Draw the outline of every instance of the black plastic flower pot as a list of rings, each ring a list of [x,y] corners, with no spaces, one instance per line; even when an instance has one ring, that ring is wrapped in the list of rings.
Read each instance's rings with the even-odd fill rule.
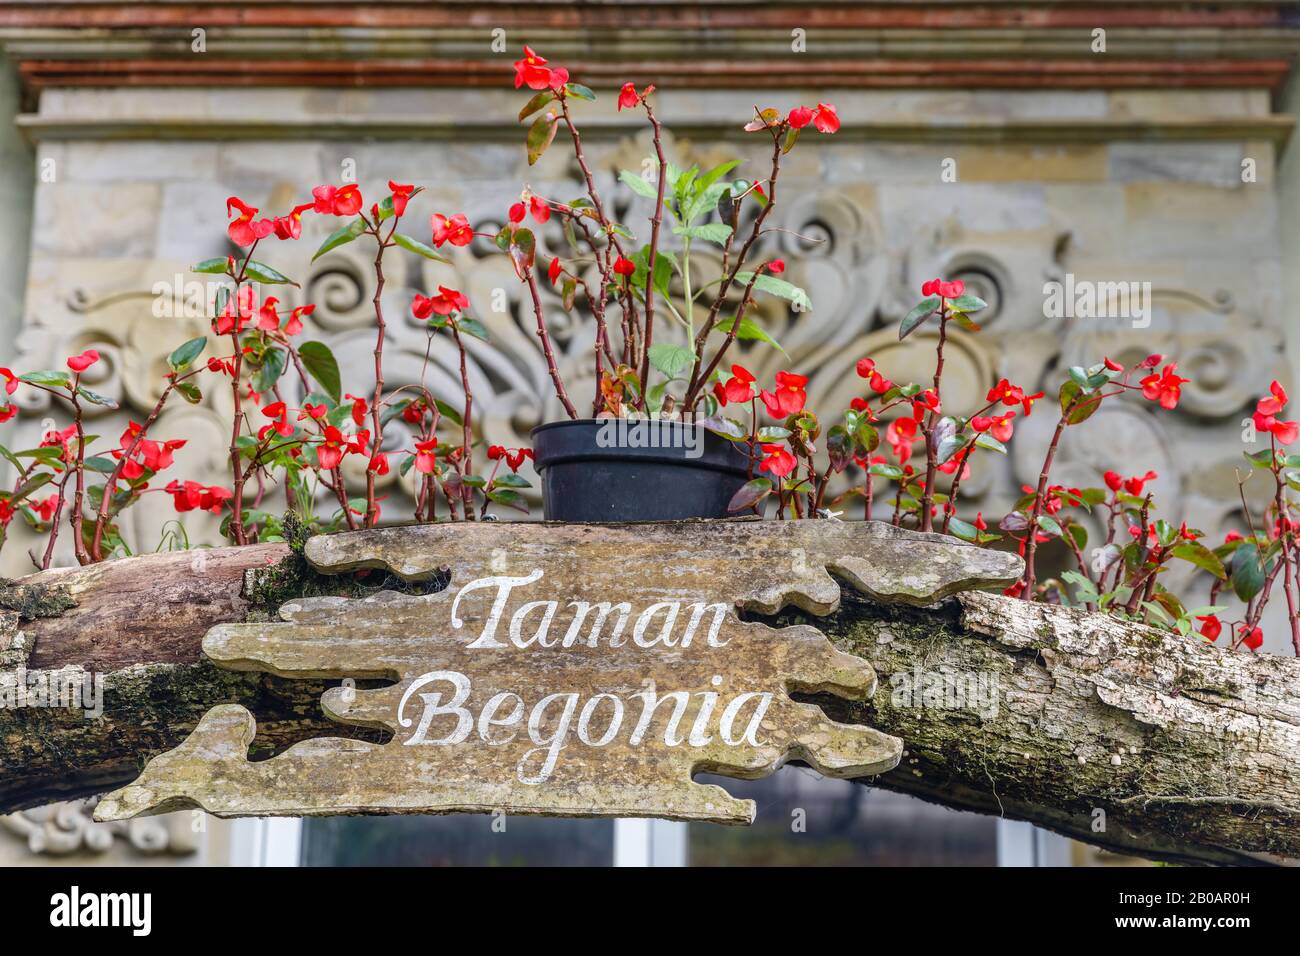
[[[748,479],[746,456],[743,447],[693,424],[656,420],[610,419],[564,421],[540,425],[532,431],[535,466],[541,478],[545,520],[581,522],[644,521],[728,517],[727,505]]]

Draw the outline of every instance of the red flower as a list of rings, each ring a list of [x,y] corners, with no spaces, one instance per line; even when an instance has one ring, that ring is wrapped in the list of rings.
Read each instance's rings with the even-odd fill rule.
[[[987,524],[982,517],[982,511],[977,513],[974,525],[977,530],[982,532],[987,530]]]
[[[313,205],[315,212],[323,214],[330,214],[338,216],[355,215],[363,207],[363,197],[357,184],[349,184],[339,188],[329,184],[316,187],[311,191],[315,200]]]
[[[1263,414],[1257,411],[1253,416],[1254,425],[1259,431],[1271,433],[1281,445],[1291,445],[1300,434],[1300,422],[1294,421],[1280,421],[1270,414]],[[1269,400],[1261,398],[1261,404]]]
[[[275,306],[278,302],[277,298],[272,296],[267,298],[259,309],[257,328],[264,331],[279,331],[279,319]]]
[[[779,275],[783,273],[785,269],[785,262],[781,259],[773,259],[767,265],[767,271],[772,275]]]
[[[614,267],[614,272],[618,275],[628,277],[634,274],[636,270],[635,263],[620,255],[616,260]]]
[[[1042,391],[1032,395],[1026,395],[1021,387],[1013,385],[1004,377],[986,394],[986,400],[990,402],[1001,401],[1004,406],[1010,407],[1020,403],[1023,407],[1025,417],[1029,417],[1034,402],[1045,395]]]
[[[813,119],[814,126],[820,133],[832,134],[838,131],[840,127],[840,122],[834,106],[830,104],[819,103]]]
[[[16,405],[12,404],[7,404],[0,407],[0,423],[6,422],[13,418],[17,413],[18,409]]]
[[[529,209],[530,213],[536,222],[540,224],[547,222],[551,215],[551,209],[549,205],[546,201],[535,195],[529,197]]]
[[[227,297],[222,313],[214,320],[214,330],[220,335],[231,334],[241,331],[252,318],[257,307],[256,292],[252,285],[248,285],[240,288],[237,298]],[[233,374],[233,361],[231,367]]]
[[[924,418],[927,411],[939,412],[941,407],[939,397],[933,388],[929,388],[912,400],[913,416],[918,422]]]
[[[464,214],[456,214],[449,218],[439,214],[434,214],[431,218],[431,225],[434,245],[439,248],[448,241],[453,245],[462,247],[470,244],[474,236],[473,230]]]
[[[188,512],[197,509],[219,514],[225,502],[233,497],[233,493],[228,489],[218,486],[206,487],[194,481],[185,481],[183,484],[177,481],[171,481],[163,491],[173,496],[175,511],[180,512]]]
[[[963,280],[957,280],[947,281],[936,278],[922,285],[922,296],[928,296],[937,295],[944,299],[957,298],[964,293],[965,286]]]
[[[1270,385],[1270,396],[1259,399],[1256,410],[1258,414],[1277,415],[1288,402],[1287,393],[1278,381],[1274,380]]]
[[[404,215],[408,201],[412,195],[415,188],[413,184],[406,185],[402,184],[398,184],[390,180],[388,183],[392,196],[392,200],[395,216],[400,217]]]
[[[1108,488],[1113,491],[1118,491],[1122,485],[1123,479],[1119,473],[1112,471],[1106,471],[1103,476],[1103,479]]]
[[[89,349],[78,355],[70,357],[66,360],[67,367],[79,374],[83,372],[100,359],[100,355],[96,349]]]
[[[445,316],[468,309],[469,303],[468,299],[463,293],[440,285],[438,296],[428,297],[416,294],[412,304],[412,311],[416,318],[427,319],[434,314]]]
[[[313,209],[315,203],[308,203],[294,207],[288,215],[274,219],[273,226],[275,235],[281,240],[295,240],[301,237],[302,226],[301,213]]]
[[[368,408],[367,400],[363,397],[357,396],[350,394],[345,394],[344,398],[352,402],[351,416],[355,424],[359,427],[364,424]]]
[[[513,64],[516,72],[515,79],[515,89],[527,85],[529,89],[540,91],[546,89],[558,90],[568,82],[569,76],[567,69],[561,68],[551,68],[544,65],[549,62],[525,45],[523,58]]]
[[[725,382],[715,383],[714,392],[718,399],[720,404],[725,405],[732,403],[744,403],[752,400],[754,396],[753,384],[756,380],[751,372],[739,364],[732,364],[732,377]]]
[[[1176,407],[1181,395],[1181,384],[1191,380],[1176,375],[1177,363],[1170,363],[1159,374],[1155,373],[1141,380],[1142,394],[1146,399],[1157,402],[1166,410],[1171,410]]]
[[[1244,635],[1242,639],[1242,643],[1253,651],[1258,649],[1263,644],[1263,638],[1262,629],[1257,626],[1248,632],[1245,623],[1239,625],[1240,632]]]
[[[1014,427],[1011,422],[1016,415],[1015,410],[999,416],[975,416],[971,421],[971,425],[974,430],[981,433],[987,431],[1000,442],[1004,443],[1010,440],[1013,434]]]
[[[1145,483],[1158,478],[1158,474],[1154,470],[1149,470],[1145,475],[1129,477],[1123,483],[1123,487],[1126,492],[1136,497],[1142,495],[1144,489]]]
[[[58,501],[58,494],[53,494],[43,500],[39,501],[29,502],[31,506],[42,521],[50,521],[53,517]]]
[[[791,110],[786,120],[792,128],[802,129],[812,122],[814,117],[814,110],[807,107],[800,106]]]
[[[167,440],[161,444],[147,439],[140,442],[139,449],[145,467],[151,471],[158,472],[172,466],[174,451],[185,446],[188,441],[180,439]]]
[[[376,452],[371,458],[366,470],[381,476],[389,474],[389,464],[387,455],[382,452]]]
[[[523,202],[516,202],[508,209],[508,218],[511,223],[519,223],[524,219],[527,213],[527,209]]]
[[[890,423],[886,430],[885,437],[900,464],[905,463],[912,453],[912,445],[918,434],[918,424],[914,418],[908,417],[898,419]]]
[[[10,369],[0,367],[0,375],[5,381],[5,392],[12,395],[17,389],[19,383],[19,379]]]
[[[344,437],[336,426],[327,426],[324,431],[324,442],[317,446],[317,454],[320,468],[324,470],[332,470],[337,467],[347,450]]]
[[[249,207],[238,198],[233,196],[227,199],[227,216],[231,215],[232,208],[238,210],[239,214],[228,226],[228,233],[232,241],[241,247],[250,246],[257,240],[269,235],[275,228],[272,220],[264,219],[253,222],[253,217],[260,211],[255,207]]]
[[[1163,359],[1163,355],[1159,353],[1154,353],[1146,357],[1137,367],[1140,368],[1153,369],[1158,366]]]
[[[1123,371],[1123,366],[1115,362],[1108,357],[1104,357],[1103,363],[1108,370],[1115,372],[1119,372]]]
[[[416,469],[423,473],[430,474],[436,472],[436,458],[435,451],[439,442],[435,437],[423,442],[415,444],[416,451],[415,464]]]
[[[292,311],[289,318],[285,324],[284,329],[285,334],[290,336],[299,334],[303,329],[302,317],[311,315],[314,311],[314,304],[308,304],[296,308]]]
[[[778,371],[775,376],[776,388],[775,393],[765,390],[761,391],[759,396],[771,417],[783,419],[804,409],[806,401],[806,390],[807,377],[784,371]]]
[[[760,470],[765,471],[778,478],[783,478],[789,475],[795,468],[797,464],[795,457],[780,444],[765,444],[760,447],[765,456],[760,463]]]
[[[562,266],[561,261],[558,257],[552,259],[548,271],[548,276],[550,281],[553,285],[557,284],[562,272]]]
[[[635,107],[640,103],[640,98],[633,83],[629,81],[622,86],[619,94],[617,110],[621,111],[626,108],[630,109]]]

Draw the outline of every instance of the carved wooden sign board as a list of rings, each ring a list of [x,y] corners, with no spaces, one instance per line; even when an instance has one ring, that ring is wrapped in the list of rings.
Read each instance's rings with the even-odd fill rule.
[[[448,587],[425,596],[382,591],[366,598],[308,598],[283,605],[279,622],[217,625],[204,637],[204,652],[221,667],[301,678],[388,679],[392,685],[370,689],[333,687],[321,698],[325,715],[340,723],[392,731],[386,744],[329,737],[300,742],[268,760],[247,760],[256,727],[253,714],[238,704],[214,707],[179,748],[151,759],[136,782],[103,798],[95,817],[110,820],[195,806],[220,816],[483,812],[564,816],[643,816],[726,823],[751,823],[754,804],[691,779],[697,772],[756,779],[797,758],[830,776],[853,777],[886,772],[900,760],[902,741],[867,727],[832,723],[818,707],[791,699],[792,692],[828,692],[857,700],[871,696],[877,679],[868,663],[838,650],[810,625],[778,629],[742,620],[737,611],[772,613],[789,604],[823,616],[838,607],[841,582],[879,600],[925,605],[958,590],[1015,579],[1020,559],[940,538],[867,523],[726,521],[603,525],[496,523],[427,526],[321,536],[308,540],[304,556],[323,574],[382,568],[409,580],[449,575]]]

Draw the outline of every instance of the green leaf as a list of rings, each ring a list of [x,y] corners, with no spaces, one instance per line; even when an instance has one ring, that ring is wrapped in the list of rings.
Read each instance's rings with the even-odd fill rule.
[[[298,284],[273,268],[263,263],[251,259],[245,266],[245,277],[261,284],[287,284],[299,288]]]
[[[657,185],[648,181],[641,176],[629,170],[622,170],[619,175],[620,181],[629,186],[636,195],[653,200],[658,198]]]
[[[779,342],[768,333],[751,318],[742,318],[739,328],[736,333],[736,338],[743,341],[761,341],[783,352],[786,352]],[[725,334],[729,334],[735,321],[734,316],[719,322],[715,327],[715,331]]]
[[[523,281],[525,272],[533,267],[535,260],[535,252],[536,246],[534,233],[527,229],[516,229],[509,240],[508,252],[518,277]]]
[[[870,475],[881,476],[896,481],[903,479],[904,473],[900,467],[887,463],[878,463],[871,465],[868,471]]]
[[[1047,515],[1040,515],[1037,520],[1038,526],[1046,533],[1050,535],[1059,537],[1063,535],[1063,531],[1059,523],[1053,518]]]
[[[531,483],[521,476],[514,473],[506,473],[497,477],[493,482],[494,487],[531,488]]]
[[[175,386],[175,390],[179,393],[191,404],[198,405],[202,400],[202,393],[200,389],[191,382],[178,382]]]
[[[780,426],[763,426],[757,430],[756,437],[757,441],[763,443],[774,443],[783,441],[791,435],[790,429]]]
[[[547,114],[536,119],[527,133],[526,144],[529,166],[534,165],[546,151],[555,137],[558,124],[551,115]]]
[[[1261,561],[1258,546],[1253,542],[1243,542],[1233,554],[1231,566],[1231,581],[1234,592],[1241,601],[1248,602],[1259,593],[1263,586],[1265,578],[1265,571]]]
[[[493,502],[513,509],[525,514],[529,514],[529,508],[525,499],[516,491],[509,489],[496,489],[486,492],[486,497]]]
[[[652,365],[663,374],[671,379],[679,377],[693,366],[695,358],[694,352],[690,349],[679,345],[667,343],[659,343],[651,346],[649,352],[649,358]]]
[[[287,354],[285,350],[277,348],[272,348],[267,351],[260,366],[253,375],[252,384],[255,391],[261,394],[269,392],[273,389],[286,368],[287,362]]]
[[[772,492],[772,482],[769,478],[760,477],[749,481],[739,489],[728,504],[728,512],[735,512],[748,509],[759,503]]]
[[[229,261],[228,257],[223,256],[204,260],[190,267],[189,272],[207,274],[228,274],[229,265]]]
[[[432,247],[420,241],[400,233],[395,233],[392,240],[400,247],[437,262],[450,263],[450,259],[440,254]]]
[[[1003,454],[1007,454],[1007,448],[1003,443],[987,433],[979,433],[975,440],[975,446]]]
[[[71,385],[71,376],[65,372],[50,370],[42,370],[25,373],[19,376],[19,380],[27,383],[54,388],[65,388]]]
[[[731,225],[720,223],[707,223],[694,226],[678,226],[673,229],[674,234],[713,242],[720,245],[724,244],[731,234]]]
[[[338,247],[353,241],[365,232],[366,226],[362,219],[359,218],[343,226],[330,235],[321,245],[314,254],[311,261],[313,262],[326,253]]]
[[[443,400],[435,400],[435,406],[442,417],[447,419],[457,426],[463,426],[463,419],[460,411],[459,411]]]
[[[487,329],[479,320],[467,316],[463,316],[455,320],[457,328],[462,332],[479,339],[485,342],[489,341],[489,334]]]
[[[518,117],[520,122],[524,121],[526,118],[545,106],[555,98],[555,94],[553,90],[547,89],[539,92],[531,98],[519,112]]]
[[[899,341],[903,340],[930,317],[939,306],[941,300],[936,296],[931,296],[924,299],[913,308],[900,323],[899,330]]]
[[[785,281],[767,274],[760,274],[754,284],[754,288],[789,300],[797,311],[808,311],[812,308],[810,299],[804,289]],[[753,276],[753,272],[742,272],[737,274],[736,281],[747,285]]]
[[[1227,578],[1227,573],[1220,559],[1210,550],[1201,543],[1193,541],[1186,541],[1172,549],[1172,556],[1185,560],[1223,580]]]
[[[113,459],[106,456],[92,456],[84,460],[84,467],[91,471],[102,474],[111,474],[116,467],[116,463]]]
[[[987,308],[987,302],[974,295],[969,293],[966,293],[954,299],[948,301],[949,308],[954,311],[962,313],[968,313],[982,310]]]
[[[948,520],[948,530],[960,539],[976,543],[979,539],[979,531],[974,525],[957,517],[953,517]]]
[[[747,441],[750,432],[738,421],[725,417],[715,415],[698,421],[697,424],[702,427],[732,441]]]
[[[341,402],[341,378],[338,363],[328,346],[318,341],[302,342],[297,351],[305,368],[325,392],[337,403]]]
[[[112,409],[118,408],[118,403],[112,399],[79,385],[78,384],[77,391],[79,396],[92,404]]]
[[[565,87],[568,94],[582,100],[591,101],[595,101],[596,95],[590,88],[584,85],[573,82],[568,82]]]
[[[1094,395],[1086,397],[1081,397],[1084,391],[1077,381],[1069,380],[1062,385],[1058,396],[1062,413],[1066,412],[1067,408],[1072,408],[1067,417],[1067,424],[1072,425],[1079,424],[1091,417],[1101,405],[1102,395]]]
[[[200,336],[186,342],[173,351],[167,358],[169,366],[173,371],[178,372],[185,371],[203,351],[207,343],[207,336]]]

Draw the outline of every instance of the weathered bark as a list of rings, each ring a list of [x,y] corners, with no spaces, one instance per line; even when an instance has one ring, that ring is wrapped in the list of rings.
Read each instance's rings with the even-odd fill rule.
[[[1300,781],[1293,770],[1300,751],[1300,660],[1241,654],[1101,616],[970,592],[928,609],[874,603],[846,590],[841,609],[824,618],[787,610],[778,620],[814,622],[840,648],[870,660],[881,679],[876,698],[863,705],[829,697],[817,699],[834,718],[863,721],[906,740],[907,751],[898,769],[863,781],[960,808],[1024,819],[1094,844],[1153,857],[1206,863],[1257,862],[1300,857]],[[142,557],[39,574],[0,589],[0,681],[17,679],[24,670],[88,669],[105,676],[104,718],[87,721],[78,710],[51,708],[0,709],[0,812],[96,793],[131,780],[149,758],[182,742],[208,707],[222,702],[243,703],[259,717],[254,753],[268,755],[309,736],[368,735],[323,719],[318,701],[326,682],[218,670],[200,656],[201,637],[212,624],[264,616],[289,597],[409,586],[391,579],[323,578],[281,544]],[[965,681],[982,676],[995,704],[981,715],[968,707],[919,706],[907,693],[919,674],[921,694],[944,674]]]

